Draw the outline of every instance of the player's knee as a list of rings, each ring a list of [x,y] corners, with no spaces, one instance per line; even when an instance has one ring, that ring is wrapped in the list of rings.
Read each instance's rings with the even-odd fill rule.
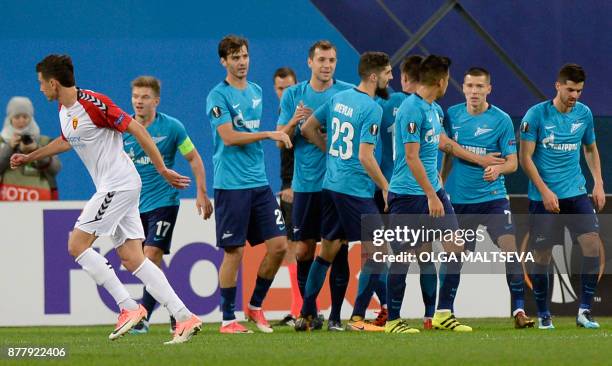
[[[600,244],[600,238],[598,233],[593,232],[589,233],[583,234],[578,237],[578,240],[581,246],[582,250],[584,256],[593,257],[599,256]]]
[[[314,258],[314,251],[315,247],[313,244],[312,246],[305,242],[298,242],[298,245],[297,245],[295,250],[296,254],[296,259],[299,261],[303,261],[310,260]]]
[[[73,257],[76,258],[83,253],[86,249],[87,248],[83,248],[83,246],[76,243],[72,241],[69,241],[68,244],[68,250],[69,254]]]
[[[224,248],[224,256],[223,261],[226,262],[240,262],[242,258],[242,254],[243,252],[242,247],[233,247],[229,248]]]
[[[151,246],[144,245],[144,252],[145,256],[151,260],[154,263],[159,266],[160,266],[164,254],[163,252],[160,248]]]
[[[547,265],[550,263],[552,255],[552,248],[547,248],[545,249],[541,249],[535,250],[534,255],[535,264],[536,263],[542,265]]]

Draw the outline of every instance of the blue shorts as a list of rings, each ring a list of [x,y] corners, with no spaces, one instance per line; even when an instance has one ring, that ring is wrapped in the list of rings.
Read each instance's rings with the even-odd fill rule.
[[[438,218],[433,218],[429,216],[428,201],[426,195],[406,195],[389,192],[388,197],[389,213],[392,215],[390,219],[391,228],[406,226],[413,229],[421,229],[458,230],[458,224],[453,207],[444,189],[440,189],[436,194],[442,203],[444,208],[445,216]],[[393,243],[393,251],[397,251],[403,243]],[[412,243],[415,247],[426,242]]]
[[[281,199],[280,202],[280,207],[285,223],[286,223],[287,239],[293,241],[294,239],[293,233],[292,216],[292,211],[293,203],[286,202]]]
[[[179,206],[165,206],[140,214],[140,217],[144,231],[145,239],[143,245],[156,247],[162,250],[164,254],[170,254],[170,249],[171,241],[179,209]]]
[[[294,197],[292,215],[293,229],[293,240],[297,241],[314,240],[317,242],[321,240],[321,192],[294,192]]]
[[[366,198],[349,195],[325,189],[323,189],[321,198],[322,208],[321,234],[323,239],[330,240],[344,239],[350,241],[362,241],[362,215],[377,215],[379,213],[373,198]]]
[[[215,189],[215,211],[217,246],[223,248],[244,246],[247,240],[252,246],[260,244],[269,239],[280,236],[286,236],[285,223],[279,206],[269,186],[264,186],[255,188],[232,190]]]
[[[559,200],[560,214],[555,214],[551,213],[546,210],[542,201],[529,201],[529,214],[530,246],[537,248],[547,248],[555,245],[564,243],[564,228],[567,227],[573,237],[588,233],[599,233],[599,223],[591,202],[588,196],[585,194]]]
[[[471,230],[476,231],[479,225],[486,226],[489,236],[495,244],[499,237],[505,235],[513,235],[515,234],[511,216],[509,201],[504,198],[484,202],[469,204],[453,204],[459,227],[464,230]],[[467,241],[464,248],[474,252],[476,243],[475,240]]]

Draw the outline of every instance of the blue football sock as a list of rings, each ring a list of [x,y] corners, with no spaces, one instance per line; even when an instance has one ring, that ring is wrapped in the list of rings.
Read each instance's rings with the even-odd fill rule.
[[[378,277],[378,281],[377,282],[374,290],[379,300],[381,307],[382,307],[386,306],[387,302],[387,282],[386,284],[387,276],[387,266],[385,265],[382,270]]]
[[[400,313],[405,291],[407,274],[409,267],[407,264],[394,262],[390,266],[387,277],[387,297],[388,317],[388,321],[392,321],[396,319],[400,318]]]
[[[510,291],[511,297],[511,308],[512,312],[518,309],[525,309],[524,292],[524,277],[522,267],[520,263],[516,262],[505,262],[506,272],[506,278],[508,286]]]
[[[454,312],[454,302],[456,294],[460,281],[462,263],[459,258],[457,262],[451,261],[442,263],[440,269],[440,283],[439,300],[437,309],[449,309]]]
[[[255,288],[250,301],[250,305],[254,307],[260,308],[265,297],[274,279],[267,279],[257,276]]]
[[[151,315],[157,304],[157,301],[153,298],[152,294],[151,296],[145,288],[143,291],[142,304],[145,308],[147,311],[147,320],[150,320]]]
[[[581,279],[582,285],[581,292],[581,300],[580,309],[591,309],[592,302],[595,291],[597,286],[599,271],[600,261],[600,257],[590,257],[584,256],[583,258]]]
[[[317,311],[316,304],[316,299],[323,285],[330,263],[320,257],[317,257],[312,264],[305,287],[305,292],[303,304],[301,312],[301,316],[316,316]]]
[[[551,315],[548,306],[548,292],[549,282],[548,265],[544,265],[536,263],[534,263],[532,276],[534,299],[535,297],[538,313],[538,317],[545,317]]]
[[[228,288],[220,288],[221,296],[221,308],[223,315],[223,320],[227,321],[236,319],[234,312],[235,312],[235,307],[236,287],[232,287]]]
[[[297,260],[297,280],[300,293],[303,299],[304,296],[306,284],[308,277],[309,272],[313,262],[313,258],[308,260]]]
[[[420,272],[420,282],[422,297],[425,308],[424,317],[433,317],[435,311],[436,303],[438,281],[435,264],[432,262],[419,262]]]
[[[384,268],[377,263],[370,259],[368,259],[364,264],[359,275],[358,290],[353,311],[352,316],[356,316],[365,317],[365,313],[370,302],[375,289],[379,285],[380,271]]]
[[[331,271],[329,280],[331,300],[331,311],[329,316],[329,320],[340,321],[341,310],[347,290],[350,274],[350,270],[348,260],[348,245],[341,245],[341,246],[331,265]]]

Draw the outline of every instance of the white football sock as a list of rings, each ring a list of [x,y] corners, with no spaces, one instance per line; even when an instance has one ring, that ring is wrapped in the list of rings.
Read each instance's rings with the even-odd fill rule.
[[[145,286],[147,291],[162,305],[165,306],[178,322],[182,322],[191,318],[191,313],[180,299],[172,288],[164,274],[154,263],[147,258],[144,261],[133,273],[136,277],[140,279]]]
[[[75,260],[94,280],[99,286],[103,286],[111,295],[120,308],[120,309],[135,310],[138,308],[138,304],[131,298],[125,286],[121,283],[113,269],[106,259],[92,248],[89,248],[81,254]]]

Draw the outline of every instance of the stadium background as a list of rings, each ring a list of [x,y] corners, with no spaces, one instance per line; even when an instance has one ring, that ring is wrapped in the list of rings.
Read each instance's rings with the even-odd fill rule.
[[[29,2],[7,1],[2,4],[3,21],[0,25],[0,86],[0,104],[5,105],[13,94],[31,97],[42,132],[52,136],[59,135],[56,104],[47,102],[39,91],[33,65],[48,53],[69,53],[74,60],[78,85],[107,94],[126,111],[131,111],[129,82],[136,76],[150,73],[163,81],[161,110],[182,120],[204,159],[208,175],[208,188],[212,192],[211,128],[203,110],[207,92],[225,76],[216,52],[217,41],[228,32],[249,37],[251,60],[249,78],[264,88],[264,112],[262,129],[274,129],[278,104],[273,93],[271,75],[277,67],[286,65],[295,68],[301,81],[309,76],[306,60],[308,47],[317,39],[329,39],[337,45],[339,58],[336,78],[356,83],[356,66],[359,53],[371,49],[382,50],[392,55],[409,39],[405,32],[415,33],[445,1],[293,1],[289,3],[281,1],[256,2],[244,0],[223,3],[176,1],[169,8],[166,1],[50,2],[34,0]],[[495,7],[484,7],[479,0],[459,2],[499,44],[544,95],[554,97],[553,83],[558,69],[565,62],[576,62],[586,67],[588,78],[582,100],[589,105],[597,117],[596,126],[606,183],[612,178],[609,162],[612,113],[610,102],[608,45],[612,43],[612,33],[598,31],[606,28],[612,9],[612,2],[598,1],[577,4],[571,1],[497,2]],[[79,311],[83,317],[73,317],[73,324],[90,324],[92,308],[104,313],[96,322],[109,323],[113,320],[112,306],[101,307],[100,298],[106,303],[104,296],[82,272],[62,277],[74,289],[85,289],[86,293],[73,292],[72,298],[60,300],[66,284],[45,273],[66,261],[65,236],[83,202],[66,202],[61,204],[27,205],[5,204],[1,207],[4,242],[13,244],[5,253],[8,264],[0,272],[3,278],[20,278],[20,287],[3,280],[1,290],[10,296],[35,296],[35,304],[44,304],[44,309],[34,309],[46,324],[71,324],[56,304],[45,297],[53,294],[71,312]],[[495,54],[455,10],[451,10],[411,52],[445,54],[453,59],[452,76],[460,82],[463,70],[475,64],[487,67],[493,74],[493,92],[490,101],[504,109],[518,122],[528,107],[540,101]],[[61,156],[64,167],[58,178],[62,200],[87,200],[94,190],[85,168],[73,152]],[[214,245],[210,223],[203,225],[184,212],[193,202],[183,202],[184,228],[177,239],[175,249],[203,242]],[[278,151],[272,143],[265,142],[267,173],[273,189],[278,190]],[[12,265],[29,252],[42,267],[29,273]],[[20,309],[4,308],[0,312],[7,315],[0,323],[9,324],[25,319],[33,325],[38,317],[12,317],[16,310],[29,310],[14,303]],[[510,193],[526,193],[526,183],[521,173],[509,178]],[[451,85],[448,95],[440,102],[445,108],[464,99]],[[207,282],[216,283],[211,266],[189,275],[208,277]],[[193,290],[217,303],[216,288]],[[178,158],[177,170],[189,173],[189,166]],[[73,209],[58,219],[52,209]],[[196,193],[192,187],[180,194],[184,198],[192,198]],[[52,238],[45,237],[54,227],[65,231]],[[105,254],[109,249],[108,243],[102,241],[96,244]],[[217,321],[217,312],[205,320]],[[393,85],[399,89],[398,71]],[[56,284],[61,292],[45,286]],[[132,277],[123,271],[122,281]],[[166,316],[156,312],[160,321]],[[402,22],[403,28],[398,25],[394,17]],[[598,42],[584,42],[595,37]],[[136,294],[140,288],[130,287]],[[486,284],[495,288],[495,281]]]

